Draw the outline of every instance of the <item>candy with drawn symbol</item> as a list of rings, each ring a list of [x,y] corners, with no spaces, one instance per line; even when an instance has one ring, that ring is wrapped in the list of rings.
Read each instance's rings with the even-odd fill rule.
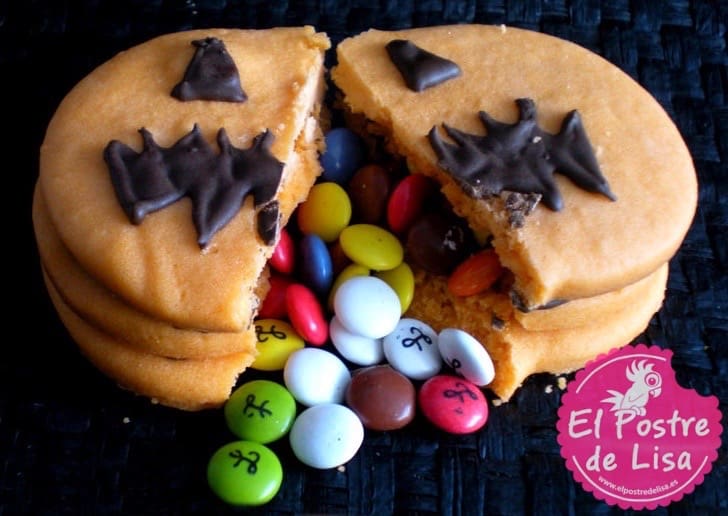
[[[261,379],[247,382],[235,389],[224,406],[224,414],[228,428],[239,438],[264,444],[272,442],[282,437],[290,430],[296,415],[296,403],[292,395],[280,384],[270,380]]]
[[[418,393],[418,404],[425,417],[438,428],[452,434],[468,434],[474,432],[483,427],[487,420],[489,411],[487,401],[482,391],[474,384],[460,377],[451,375],[436,375],[426,381],[422,384]]]
[[[419,320],[411,318],[401,318],[391,333],[385,336],[383,340],[383,348],[386,359],[393,367],[411,379],[424,380],[436,375],[441,369],[443,364],[437,342],[437,332],[427,324]]]
[[[280,461],[273,451],[263,444],[250,441],[240,440],[223,445],[214,453],[208,463],[207,470],[207,478],[209,486],[218,497],[228,504],[241,507],[262,505],[270,501],[278,492],[282,483],[283,473]]]
[[[488,353],[482,344],[470,334],[458,328],[445,328],[438,334],[438,347],[443,360],[452,368],[454,372],[478,386],[488,385],[495,377],[494,365]]]
[[[255,328],[257,340],[257,349],[258,353],[254,361],[250,366],[254,369],[264,371],[278,371],[283,369],[290,354],[304,347],[305,343],[292,326],[285,321],[272,318],[267,319],[260,319],[255,321]]]

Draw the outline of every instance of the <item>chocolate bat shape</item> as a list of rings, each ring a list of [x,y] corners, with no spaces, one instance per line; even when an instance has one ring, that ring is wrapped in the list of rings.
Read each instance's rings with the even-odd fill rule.
[[[484,136],[469,134],[443,124],[445,131],[455,144],[446,143],[434,126],[429,133],[429,141],[439,160],[439,165],[453,176],[471,197],[484,198],[508,191],[540,194],[545,205],[556,212],[563,208],[563,200],[554,179],[555,171],[564,175],[585,191],[600,193],[614,202],[616,198],[602,174],[577,111],[571,111],[565,116],[559,133],[554,135],[544,131],[537,125],[535,103],[530,98],[516,99],[519,110],[519,121],[513,124],[499,122],[483,111],[478,114],[488,133]]]
[[[118,200],[132,224],[140,224],[147,214],[161,209],[188,195],[193,204],[192,215],[197,232],[199,246],[205,249],[214,234],[232,219],[241,207],[247,195],[252,194],[257,212],[258,233],[266,245],[271,245],[277,237],[279,217],[277,201],[273,200],[281,178],[283,166],[269,151],[273,138],[272,132],[266,131],[256,136],[248,149],[242,150],[232,146],[223,127],[217,132],[217,141],[220,152],[216,153],[202,136],[197,123],[192,130],[167,149],[157,145],[151,133],[143,127],[140,131],[144,144],[142,152],[138,153],[122,142],[113,139],[105,148],[104,155]]]

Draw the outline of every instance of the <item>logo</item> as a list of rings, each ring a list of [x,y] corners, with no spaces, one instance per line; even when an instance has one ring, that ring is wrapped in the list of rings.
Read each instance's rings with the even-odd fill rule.
[[[678,384],[671,363],[672,351],[641,344],[616,350],[586,365],[568,386],[558,412],[558,441],[567,467],[583,488],[610,505],[617,505],[623,509],[654,509],[680,499],[701,483],[716,459],[722,430],[717,397],[705,397]]]

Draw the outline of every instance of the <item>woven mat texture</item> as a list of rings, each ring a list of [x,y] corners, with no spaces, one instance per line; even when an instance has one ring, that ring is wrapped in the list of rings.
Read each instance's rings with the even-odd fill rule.
[[[304,1],[222,0],[46,1],[0,2],[0,79],[6,163],[1,174],[14,181],[4,197],[12,209],[3,225],[14,233],[5,239],[6,279],[6,334],[0,349],[0,515],[70,514],[77,515],[117,514],[144,515],[237,513],[216,500],[205,481],[206,462],[217,447],[231,440],[220,410],[189,414],[153,406],[118,389],[80,356],[56,317],[43,288],[30,219],[30,198],[37,174],[38,148],[53,110],[75,82],[118,51],[164,32],[197,27],[264,27],[311,24],[328,33],[334,42],[370,27],[393,29],[449,23],[503,23],[560,36],[596,51],[634,77],[656,97],[677,124],[694,157],[700,184],[699,206],[694,223],[680,251],[672,261],[666,302],[639,341],[671,349],[679,383],[702,394],[719,397],[724,426],[728,418],[728,79],[726,44],[727,2],[663,0],[548,0]],[[488,424],[476,434],[462,437],[442,434],[421,421],[399,432],[368,434],[360,453],[342,470],[315,471],[299,464],[284,444],[275,447],[285,466],[285,481],[274,501],[249,513],[575,515],[624,513],[599,501],[573,481],[560,456],[555,425],[562,392],[551,375],[537,375],[529,379],[510,403],[492,410]],[[728,515],[728,434],[725,430],[714,469],[694,492],[654,514]]]

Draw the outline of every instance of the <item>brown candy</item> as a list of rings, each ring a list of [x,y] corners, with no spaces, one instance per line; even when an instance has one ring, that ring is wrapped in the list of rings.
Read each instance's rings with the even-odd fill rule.
[[[408,378],[388,365],[376,365],[357,370],[353,374],[345,394],[346,403],[358,416],[366,428],[377,431],[395,430],[404,427],[414,418],[416,409],[416,392],[413,384]]]
[[[412,225],[407,235],[406,246],[407,258],[429,272],[439,275],[449,275],[455,268],[459,264],[472,253],[476,247],[476,243],[471,231],[463,221],[453,216],[449,217],[440,213],[434,212],[425,215]]]
[[[390,173],[382,166],[375,164],[370,164],[362,167],[353,175],[348,185],[348,193],[352,203],[353,219],[360,223],[378,224],[383,222],[386,213],[387,201],[390,193],[391,185]]]

